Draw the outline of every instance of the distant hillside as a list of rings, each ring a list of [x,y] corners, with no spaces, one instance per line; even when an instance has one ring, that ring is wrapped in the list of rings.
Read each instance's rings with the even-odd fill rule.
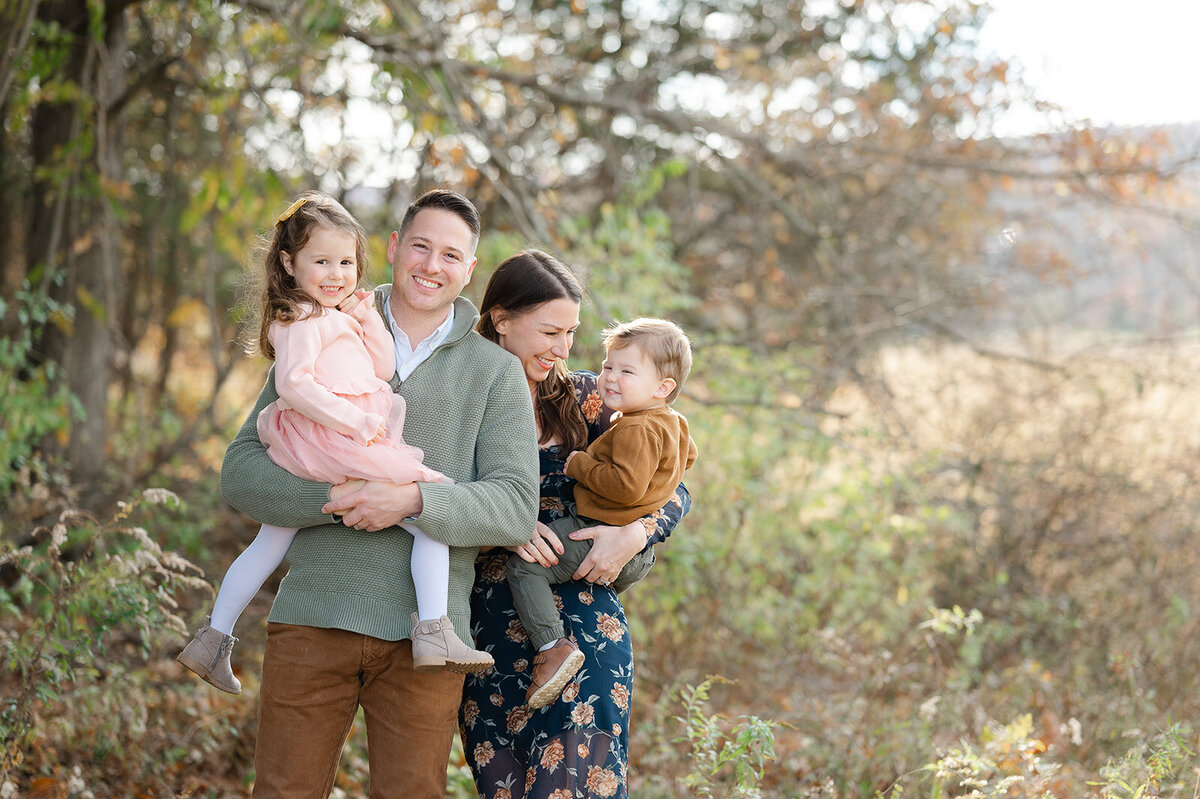
[[[1141,191],[1112,200],[1098,192],[1090,196],[1068,193],[1049,180],[1037,185],[1016,181],[1008,190],[994,195],[993,202],[1011,221],[987,247],[986,273],[1003,297],[986,325],[1004,330],[1039,325],[1096,331],[1137,333],[1154,336],[1172,336],[1195,328],[1200,317],[1200,122],[1163,129],[1134,129],[1107,131],[1097,135],[1120,147],[1129,142],[1164,148],[1159,162],[1174,174],[1174,180],[1145,181]]]

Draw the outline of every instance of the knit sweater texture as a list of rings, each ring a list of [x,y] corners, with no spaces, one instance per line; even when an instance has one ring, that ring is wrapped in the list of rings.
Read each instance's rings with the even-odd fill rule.
[[[535,525],[538,500],[538,455],[529,387],[517,358],[473,331],[479,314],[469,300],[456,299],[454,325],[446,341],[403,382],[393,375],[391,387],[407,400],[404,441],[425,451],[425,465],[455,479],[455,484],[419,483],[424,508],[413,523],[431,538],[450,545],[449,616],[460,638],[470,645],[469,596],[474,579],[474,561],[480,546],[510,546],[528,541]],[[418,608],[410,570],[412,536],[397,526],[373,533],[349,528],[320,510],[329,499],[330,484],[302,480],[273,463],[259,439],[256,424],[259,411],[278,398],[272,369],[255,405],[226,451],[221,476],[221,493],[230,505],[261,523],[300,529],[287,554],[289,570],[281,583],[268,621],[307,626],[344,629],[391,641],[411,637],[411,614]],[[375,307],[381,314],[390,296],[390,284],[375,289]]]
[[[564,472],[577,481],[574,494],[579,514],[614,525],[624,525],[659,510],[675,492],[682,480],[684,471],[692,466],[697,456],[697,448],[690,436],[686,418],[667,406],[624,414],[585,450],[572,455]]]

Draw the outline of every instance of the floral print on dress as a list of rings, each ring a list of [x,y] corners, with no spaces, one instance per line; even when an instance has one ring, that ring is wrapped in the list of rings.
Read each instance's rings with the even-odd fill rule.
[[[604,407],[599,395],[598,391],[593,389],[586,396],[581,403],[580,407],[586,422],[593,424],[597,422]]]
[[[480,767],[485,766],[491,761],[495,754],[495,751],[490,741],[485,741],[475,745],[474,752],[475,763]]]
[[[615,642],[621,641],[624,635],[624,618],[619,619],[608,614],[601,614],[597,617],[596,630]]]
[[[565,753],[561,741],[552,741],[543,751],[540,762],[540,766],[550,772],[556,771],[557,766],[565,759]]]
[[[484,552],[476,562],[476,580],[472,594],[472,627],[477,647],[491,653],[496,661],[492,670],[467,676],[460,713],[460,732],[481,799],[574,799],[593,796],[608,799],[628,799],[627,775],[629,718],[633,685],[633,649],[623,608],[614,590],[579,581],[553,586],[567,631],[585,654],[585,665],[564,690],[558,701],[532,712],[525,701],[535,653],[516,614],[506,579],[507,550]],[[562,472],[567,453],[555,446],[541,451],[540,520],[546,524],[565,515],[573,500],[574,481]],[[581,371],[572,374],[576,398],[587,422],[590,442],[605,431],[614,415],[600,400],[595,374]],[[690,507],[690,497],[682,485],[667,506],[653,515],[654,531],[648,535],[648,545],[664,541]]]
[[[616,774],[608,769],[601,769],[595,766],[590,766],[587,781],[587,788],[593,794],[600,797],[611,797],[615,795],[620,787]]]

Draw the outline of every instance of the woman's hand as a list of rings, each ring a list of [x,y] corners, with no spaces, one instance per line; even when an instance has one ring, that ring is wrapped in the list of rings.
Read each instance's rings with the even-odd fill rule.
[[[565,550],[558,536],[547,526],[541,522],[536,522],[535,530],[530,542],[514,547],[507,547],[510,551],[514,552],[527,562],[537,563],[545,568],[559,563],[557,555],[562,554]]]
[[[333,515],[341,515],[343,525],[361,530],[376,531],[400,524],[406,517],[419,515],[423,508],[423,502],[418,485],[414,483],[400,485],[373,481],[352,480],[330,488],[330,501],[323,506],[322,512]]]
[[[645,548],[647,542],[646,529],[641,520],[637,520],[622,527],[602,525],[581,529],[570,534],[572,540],[592,540],[592,548],[574,575],[574,579],[607,585],[616,579],[625,565],[639,552]]]

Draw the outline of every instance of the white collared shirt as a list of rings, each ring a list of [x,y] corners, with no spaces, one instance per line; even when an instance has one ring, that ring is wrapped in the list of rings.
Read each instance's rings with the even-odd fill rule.
[[[397,325],[392,313],[389,302],[384,303],[387,320],[394,337],[394,345],[396,368],[399,379],[403,381],[409,377],[418,365],[427,359],[438,346],[446,340],[453,326],[455,315],[454,305],[451,305],[447,318],[434,332],[417,344],[415,348],[411,346],[408,335]]]

